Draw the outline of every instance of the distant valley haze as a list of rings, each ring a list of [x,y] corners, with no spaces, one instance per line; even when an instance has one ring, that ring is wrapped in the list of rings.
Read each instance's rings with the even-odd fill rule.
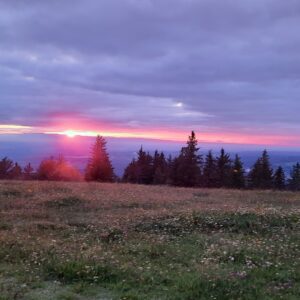
[[[26,134],[22,135],[0,135],[0,157],[9,157],[18,162],[23,166],[30,162],[36,169],[43,158],[63,156],[83,172],[89,159],[91,148],[95,141],[95,137],[80,137],[82,136],[71,137],[60,135],[32,134]],[[174,157],[179,154],[181,147],[185,146],[185,142],[174,142],[160,140],[124,138],[115,138],[107,137],[107,148],[117,175],[122,176],[124,169],[132,159],[137,156],[137,153],[141,146],[145,150],[153,154],[155,150],[163,151],[167,156],[171,155]],[[282,165],[288,174],[292,165],[300,160],[300,150],[296,148],[273,147],[253,145],[224,144],[201,142],[201,135],[199,134],[199,140],[200,154],[205,156],[209,150],[213,150],[214,154],[217,156],[222,146],[229,152],[232,158],[237,152],[244,161],[246,170],[250,168],[263,150],[267,147],[270,153],[271,161],[274,167]]]

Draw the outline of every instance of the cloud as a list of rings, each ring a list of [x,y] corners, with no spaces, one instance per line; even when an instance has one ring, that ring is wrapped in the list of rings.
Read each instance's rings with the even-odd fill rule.
[[[209,0],[132,0],[38,1],[0,1],[0,123],[39,126],[55,125],[76,120],[81,124],[105,124],[118,128],[148,129],[152,127],[165,129],[186,130],[194,129],[205,132],[229,132],[242,134],[275,135],[300,134],[298,113],[300,106],[300,44],[298,29],[300,25],[300,2],[295,0],[285,2],[278,0],[225,1]]]

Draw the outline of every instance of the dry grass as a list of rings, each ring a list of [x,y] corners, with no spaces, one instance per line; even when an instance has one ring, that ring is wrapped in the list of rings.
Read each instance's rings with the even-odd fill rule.
[[[0,299],[37,299],[50,288],[46,283],[51,281],[51,289],[56,282],[64,283],[66,289],[58,288],[55,299],[109,299],[113,298],[134,299],[157,299],[157,292],[161,299],[177,298],[173,295],[181,295],[181,299],[191,299],[195,296],[176,290],[179,285],[190,281],[188,275],[201,273],[206,279],[201,279],[193,289],[197,290],[202,289],[202,280],[218,285],[223,275],[231,282],[248,276],[247,264],[254,264],[250,258],[253,244],[258,249],[254,256],[270,247],[277,247],[274,239],[287,244],[286,235],[293,237],[290,247],[295,251],[299,249],[298,226],[300,207],[300,193],[285,192],[220,190],[178,188],[159,186],[144,186],[124,184],[25,182],[1,181],[0,186],[0,275]],[[295,286],[295,278],[287,275],[287,279],[279,283],[273,278],[265,279],[269,284],[266,288],[272,300],[278,294],[287,296],[286,291],[296,289],[291,295],[291,300],[298,291],[299,286]],[[243,265],[236,269],[228,263],[238,253]],[[170,278],[172,270],[182,272],[183,279]],[[279,254],[271,251],[271,255],[275,255],[271,265],[281,263]],[[85,294],[92,289],[77,285],[92,282],[94,294]],[[208,278],[217,272],[214,281]],[[290,260],[300,260],[291,254]],[[131,283],[125,283],[128,275],[131,279]],[[226,298],[224,292],[220,286],[220,294]],[[245,249],[245,255],[237,251]],[[281,251],[287,251],[291,248],[285,248]],[[72,265],[64,265],[67,261]],[[229,298],[234,296],[228,292]],[[214,299],[219,299],[217,293]]]
[[[75,183],[37,182],[5,182],[0,182],[0,206],[1,220],[17,228],[25,229],[37,223],[44,222],[65,225],[73,221],[87,222],[105,228],[115,226],[127,227],[138,220],[153,216],[163,216],[183,212],[200,211],[255,212],[259,213],[276,212],[300,212],[300,193],[264,191],[255,191],[221,190],[179,188],[160,186],[150,186],[123,184]]]

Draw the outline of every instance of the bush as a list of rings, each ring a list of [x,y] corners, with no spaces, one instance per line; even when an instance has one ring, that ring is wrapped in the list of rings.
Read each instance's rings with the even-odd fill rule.
[[[69,163],[67,162],[62,158],[54,159],[55,158],[51,158],[47,159],[44,159],[41,163],[38,169],[38,179],[40,180],[65,181],[78,181],[82,180],[82,176],[78,170]]]

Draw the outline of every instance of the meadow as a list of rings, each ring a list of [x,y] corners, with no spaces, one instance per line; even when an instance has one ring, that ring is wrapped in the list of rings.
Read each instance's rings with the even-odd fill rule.
[[[122,184],[76,183],[20,181],[0,181],[0,299],[64,299],[196,299],[300,299],[300,193],[265,191],[245,191],[218,189],[200,189]]]

